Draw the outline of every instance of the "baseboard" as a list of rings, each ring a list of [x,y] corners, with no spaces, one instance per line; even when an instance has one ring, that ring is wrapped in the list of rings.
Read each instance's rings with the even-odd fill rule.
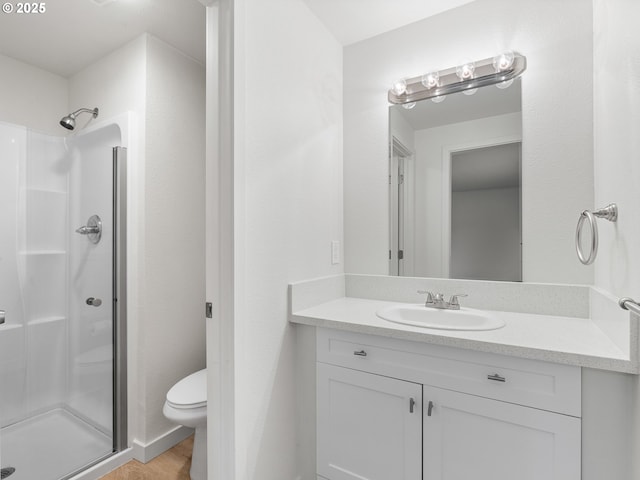
[[[179,426],[174,429],[159,437],[145,445],[142,444],[136,440],[133,441],[133,458],[134,458],[142,463],[147,463],[156,457],[174,446],[194,433],[194,430],[190,428],[182,426]]]
[[[85,470],[72,478],[71,480],[96,480],[104,476],[110,472],[123,465],[133,458],[133,448],[128,448],[118,453],[113,455],[101,462]]]

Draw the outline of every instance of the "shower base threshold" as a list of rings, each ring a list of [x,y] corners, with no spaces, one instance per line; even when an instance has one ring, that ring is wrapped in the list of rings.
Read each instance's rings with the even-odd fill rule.
[[[76,416],[63,409],[56,409],[50,411],[0,429],[1,453],[2,467],[13,467],[16,471],[10,476],[10,480],[57,480],[62,479],[105,456],[112,453],[112,439]]]

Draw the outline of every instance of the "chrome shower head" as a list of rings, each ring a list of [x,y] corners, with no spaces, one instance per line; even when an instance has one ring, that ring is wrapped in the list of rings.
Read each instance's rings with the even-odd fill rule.
[[[79,109],[68,115],[63,117],[60,121],[60,125],[69,130],[74,130],[76,125],[76,116],[81,113],[85,112],[92,113],[93,118],[97,118],[99,111],[98,107],[91,109],[83,108]]]

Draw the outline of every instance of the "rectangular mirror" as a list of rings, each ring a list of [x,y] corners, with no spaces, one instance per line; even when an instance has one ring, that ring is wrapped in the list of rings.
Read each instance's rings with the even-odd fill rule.
[[[522,281],[522,168],[521,164],[522,134],[521,79],[517,79],[505,89],[489,86],[477,89],[473,94],[460,93],[407,105],[389,106],[389,226],[389,271],[391,275],[514,281]]]

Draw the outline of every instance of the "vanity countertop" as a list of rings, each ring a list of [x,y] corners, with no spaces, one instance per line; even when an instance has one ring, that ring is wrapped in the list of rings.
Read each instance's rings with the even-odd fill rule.
[[[343,297],[292,312],[290,318],[292,323],[357,332],[460,348],[599,369],[630,373],[640,373],[637,358],[631,358],[616,345],[592,319],[502,311],[490,311],[493,315],[505,321],[506,325],[501,329],[485,331],[463,331],[441,330],[392,323],[376,316],[376,311],[399,303],[394,302],[348,297]]]

